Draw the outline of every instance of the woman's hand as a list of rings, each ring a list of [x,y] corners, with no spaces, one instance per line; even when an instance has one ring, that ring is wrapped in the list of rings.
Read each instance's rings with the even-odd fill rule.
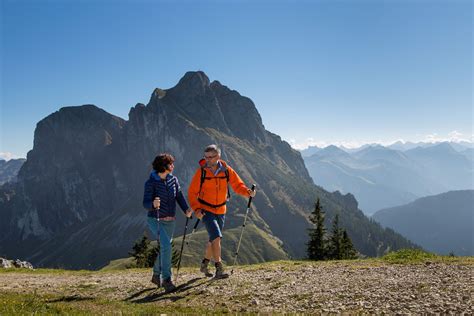
[[[160,207],[160,199],[159,197],[155,197],[154,201],[153,202],[153,206],[155,209],[159,209]]]
[[[185,215],[187,218],[191,218],[193,213],[193,210],[190,208],[188,208],[185,213]]]

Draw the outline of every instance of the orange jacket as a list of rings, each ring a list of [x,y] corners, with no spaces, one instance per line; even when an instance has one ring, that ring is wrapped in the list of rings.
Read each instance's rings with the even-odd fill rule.
[[[201,168],[198,168],[192,179],[188,191],[188,200],[192,209],[196,212],[201,209],[217,214],[226,214],[226,204],[218,207],[211,207],[198,201],[198,198],[210,204],[217,205],[224,203],[227,199],[227,180],[225,176],[225,172],[222,169],[216,176],[209,167],[203,167],[206,171],[205,177],[207,178],[203,183],[200,191],[201,175]],[[234,170],[223,161],[219,160],[223,167],[227,168],[229,175],[229,184],[236,193],[249,198],[248,188]]]

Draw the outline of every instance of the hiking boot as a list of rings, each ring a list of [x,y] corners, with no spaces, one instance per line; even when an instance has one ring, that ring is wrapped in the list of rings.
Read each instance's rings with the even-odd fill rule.
[[[203,259],[200,268],[200,272],[204,273],[206,277],[211,277],[214,275],[209,271],[208,266],[208,265],[210,261],[211,260],[205,259]]]
[[[163,285],[161,283],[160,276],[158,275],[153,275],[151,281],[153,283],[159,288]]]
[[[215,263],[216,271],[214,278],[217,279],[221,279],[228,278],[229,276],[229,274],[224,272],[224,268],[221,262],[217,262]]]
[[[171,278],[170,278],[163,281],[162,285],[164,288],[166,293],[172,292],[176,290],[178,288],[172,283]]]

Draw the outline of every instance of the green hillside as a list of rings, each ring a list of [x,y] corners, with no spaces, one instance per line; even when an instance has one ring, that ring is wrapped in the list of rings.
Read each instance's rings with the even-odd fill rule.
[[[278,240],[254,225],[247,222],[243,235],[238,257],[237,264],[247,264],[288,259],[289,257],[281,247]],[[208,236],[204,226],[200,223],[198,228],[192,236],[190,234],[193,227],[188,227],[187,243],[184,248],[181,266],[196,266],[201,262]],[[222,255],[223,261],[227,264],[232,264],[234,260],[234,256],[241,230],[241,226],[227,230],[224,227],[224,236],[222,242]],[[123,269],[135,267],[133,257],[123,258],[112,261],[101,270]],[[175,248],[179,251],[181,246],[182,236],[175,237]],[[153,247],[156,242],[152,242]]]

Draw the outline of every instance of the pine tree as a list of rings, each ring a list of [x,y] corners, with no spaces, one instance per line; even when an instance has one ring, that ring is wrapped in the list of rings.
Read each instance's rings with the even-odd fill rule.
[[[359,256],[357,256],[357,252],[354,247],[351,240],[348,235],[346,230],[344,228],[342,237],[341,246],[342,250],[341,251],[342,255],[342,259],[355,259]]]
[[[310,240],[307,244],[307,255],[310,260],[324,260],[326,257],[325,235],[324,218],[324,213],[320,204],[320,200],[318,197],[314,209],[309,219],[316,227],[309,229],[309,236]]]
[[[148,262],[148,247],[150,243],[150,242],[146,235],[144,234],[141,240],[137,240],[132,248],[133,251],[128,253],[135,258],[136,263],[137,267],[147,267]]]
[[[157,246],[153,246],[146,236],[145,234],[141,241],[137,241],[133,248],[134,252],[130,253],[135,259],[137,267],[146,268],[153,267],[157,257],[160,252],[160,247],[159,240],[156,245]],[[172,245],[172,257],[171,261],[173,267],[177,267],[177,263],[179,259],[179,252],[175,245],[173,240]]]
[[[329,259],[334,259],[338,260],[343,258],[342,251],[342,240],[343,234],[341,229],[339,226],[339,214],[336,214],[336,215],[333,222],[331,234],[329,241],[329,254],[328,252]]]
[[[153,267],[160,250],[160,246],[159,241],[156,246],[152,246],[151,249],[149,247],[147,253],[146,267]]]
[[[177,248],[178,247],[175,247],[174,239],[172,242],[172,256],[171,260],[172,264],[173,267],[177,268],[177,266],[179,259],[179,252]]]

